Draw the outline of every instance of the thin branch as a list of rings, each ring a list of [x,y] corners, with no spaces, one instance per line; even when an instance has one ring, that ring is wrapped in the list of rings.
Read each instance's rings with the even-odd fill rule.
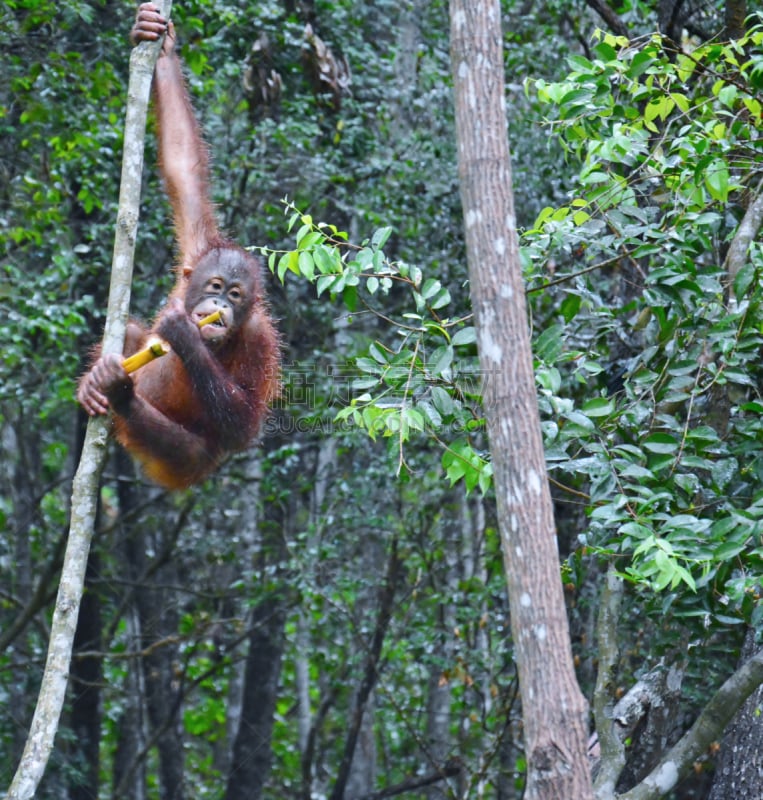
[[[530,295],[567,282],[585,274],[613,265],[630,256],[633,251],[626,251],[605,260],[549,281],[541,285],[526,289],[526,294]]]
[[[456,777],[461,773],[463,766],[459,758],[452,758],[442,768],[422,776],[412,777],[392,786],[376,792],[361,796],[358,800],[381,800],[408,792],[412,792],[437,783],[448,778]]]
[[[626,25],[615,11],[603,0],[586,0],[587,5],[597,13],[604,21],[612,32],[620,36],[629,37],[629,33]]]
[[[746,262],[749,248],[763,224],[763,178],[761,178],[754,196],[751,201],[732,241],[725,260],[724,267],[728,274],[729,282],[733,283],[736,276]]]
[[[595,779],[594,790],[597,797],[610,797],[614,791],[617,780],[626,762],[625,749],[615,730],[612,709],[615,684],[615,672],[619,654],[617,639],[617,631],[621,602],[623,594],[623,582],[617,575],[614,564],[610,563],[608,567],[604,586],[601,593],[596,632],[598,655],[598,671],[593,703],[595,726],[599,741],[601,753],[601,759]]]
[[[84,584],[85,573],[96,516],[100,477],[105,462],[109,423],[107,417],[97,417],[89,422],[78,469],[73,481],[70,529],[53,617],[47,658],[34,715],[21,759],[5,800],[32,800],[45,771],[53,746],[66,693],[72,649]],[[103,344],[103,352],[117,352],[122,349],[128,314],[139,207],[146,119],[153,70],[161,45],[160,41],[135,47],[130,58],[130,75],[125,123],[123,160],[109,299]],[[163,0],[164,14],[169,17],[172,0]]]
[[[40,610],[46,606],[52,596],[52,588],[55,577],[61,565],[61,559],[66,539],[62,533],[38,580],[33,594],[29,601],[22,609],[8,628],[0,633],[0,652],[4,651],[23,630],[27,624]]]

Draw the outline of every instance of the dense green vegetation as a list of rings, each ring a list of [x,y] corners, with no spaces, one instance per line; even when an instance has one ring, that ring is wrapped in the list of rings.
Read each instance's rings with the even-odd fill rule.
[[[284,393],[260,447],[233,460],[202,489],[169,496],[145,485],[118,454],[106,472],[67,710],[42,797],[242,797],[234,781],[253,768],[248,797],[361,797],[409,781],[406,797],[520,797],[524,771],[521,728],[481,394],[469,300],[458,191],[445,2],[264,2],[191,0],[173,9],[191,89],[212,154],[221,219],[238,241],[263,251],[272,306],[284,340]],[[740,225],[760,194],[763,29],[754,17],[743,40],[723,41],[723,3],[689,4],[681,42],[658,35],[657,3],[612,3],[630,37],[613,32],[584,3],[503,1],[507,83],[516,202],[531,313],[537,383],[581,686],[593,696],[597,650],[593,630],[604,571],[612,563],[626,582],[616,680],[621,693],[659,663],[684,674],[683,697],[665,735],[673,742],[734,666],[746,630],[760,627],[761,604],[763,256],[759,234],[741,250]],[[131,4],[13,0],[0,7],[0,35],[6,55],[0,86],[0,412],[0,706],[0,784],[10,782],[34,705],[83,422],[73,401],[76,379],[103,324],[119,176]],[[133,313],[149,318],[171,285],[172,232],[149,141],[133,295]],[[307,22],[353,74],[349,90],[318,94],[311,85],[304,31]],[[704,797],[713,766],[707,753],[676,797]],[[244,754],[234,746],[242,717],[260,748]],[[281,89],[260,100],[272,70]]]

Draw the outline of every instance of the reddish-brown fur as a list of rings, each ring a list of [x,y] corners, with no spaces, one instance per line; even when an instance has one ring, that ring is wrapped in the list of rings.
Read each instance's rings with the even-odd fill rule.
[[[148,477],[171,490],[189,486],[207,477],[227,454],[246,448],[258,431],[279,386],[279,342],[264,301],[258,260],[219,234],[208,192],[208,157],[190,103],[174,46],[174,33],[150,2],[141,6],[132,35],[134,41],[153,40],[168,32],[154,74],[155,104],[159,130],[160,166],[174,214],[180,260],[175,288],[150,329],[132,321],[128,327],[124,356],[128,356],[142,348],[153,334],[170,343],[173,351],[128,375],[122,367],[123,355],[112,354],[98,357],[80,383],[77,397],[91,416],[113,410],[116,438],[141,462]],[[199,329],[195,322],[212,311],[222,311],[222,324]]]

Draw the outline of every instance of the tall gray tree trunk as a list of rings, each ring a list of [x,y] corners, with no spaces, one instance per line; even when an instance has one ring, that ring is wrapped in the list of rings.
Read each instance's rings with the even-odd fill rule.
[[[472,299],[484,386],[484,404],[493,463],[499,527],[508,582],[513,638],[521,690],[527,769],[526,800],[589,800],[594,797],[586,754],[587,706],[575,678],[561,579],[551,497],[547,482],[516,230],[506,118],[500,0],[450,0],[451,52],[454,83],[460,183]]]
[[[266,503],[263,517],[259,524],[260,548],[258,559],[259,582],[261,586],[267,586],[267,591],[252,612],[251,625],[241,698],[240,723],[234,740],[225,796],[226,800],[261,800],[270,773],[272,757],[271,742],[285,636],[284,629],[287,613],[287,591],[283,576],[283,562],[285,557],[284,530],[289,523],[291,509],[275,501]],[[275,436],[270,443],[273,447],[278,447]],[[252,516],[247,522],[253,524],[257,516]]]

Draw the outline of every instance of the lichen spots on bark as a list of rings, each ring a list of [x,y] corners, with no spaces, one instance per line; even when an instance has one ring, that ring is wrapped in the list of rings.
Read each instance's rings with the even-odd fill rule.
[[[503,359],[503,352],[499,342],[501,337],[497,337],[494,332],[498,322],[494,310],[490,307],[486,307],[483,311],[481,317],[481,324],[478,329],[478,344],[483,358],[499,365]]]
[[[661,766],[656,774],[647,778],[645,782],[654,785],[661,793],[666,794],[675,786],[678,780],[678,771],[677,766],[673,761],[669,761]]]
[[[540,495],[542,487],[539,475],[532,467],[527,473],[527,486],[530,492],[535,495]]]
[[[467,227],[471,227],[478,224],[482,221],[482,213],[480,209],[471,209],[465,212],[465,222]]]

